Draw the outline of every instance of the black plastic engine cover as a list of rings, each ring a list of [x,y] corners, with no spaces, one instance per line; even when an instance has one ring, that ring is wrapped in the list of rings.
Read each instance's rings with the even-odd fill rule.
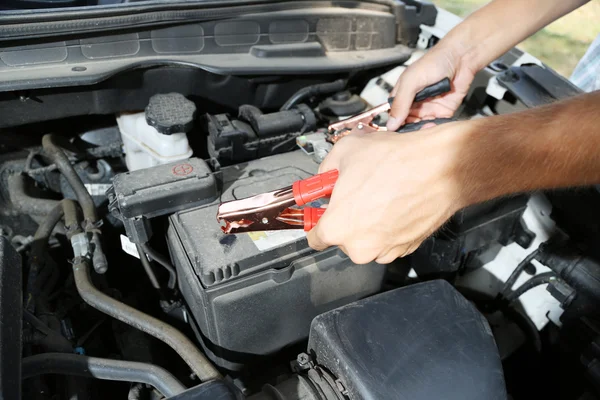
[[[317,316],[312,322],[308,348],[317,364],[325,367],[341,380],[351,399],[472,400],[479,399],[498,400],[507,398],[500,358],[490,327],[482,315],[446,281],[437,280],[410,286],[374,296]]]

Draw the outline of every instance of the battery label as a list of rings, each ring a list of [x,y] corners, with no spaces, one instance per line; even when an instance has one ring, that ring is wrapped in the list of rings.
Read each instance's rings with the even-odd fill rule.
[[[288,230],[266,231],[252,232],[248,232],[249,237],[260,251],[266,251],[280,246],[306,237],[306,233],[301,227],[300,229]],[[326,208],[329,202],[329,198],[322,198],[306,204],[307,207],[320,208]]]
[[[247,233],[253,242],[260,251],[266,251],[280,246],[306,237],[306,233],[302,230],[283,230],[281,231],[271,231],[251,232]]]

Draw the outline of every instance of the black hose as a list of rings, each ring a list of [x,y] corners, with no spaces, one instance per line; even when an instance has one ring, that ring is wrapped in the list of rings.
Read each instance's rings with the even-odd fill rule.
[[[46,217],[38,227],[34,235],[34,239],[31,247],[30,260],[30,266],[28,274],[26,286],[25,309],[31,312],[35,309],[35,304],[39,291],[38,278],[42,269],[46,263],[44,257],[49,239],[55,227],[63,216],[63,210],[61,202],[57,204]]]
[[[146,383],[153,386],[167,398],[187,390],[174,376],[164,369],[158,366],[146,363],[106,359],[73,354],[53,353],[43,353],[37,355],[26,357],[22,359],[22,379],[45,374],[62,374],[89,377],[105,380]]]
[[[98,218],[95,205],[91,196],[85,187],[81,179],[71,164],[63,149],[54,143],[54,137],[51,133],[43,136],[42,141],[43,148],[47,156],[50,157],[57,167],[67,180],[74,192],[84,215],[84,227],[85,231],[92,234],[93,255],[92,257],[94,270],[98,273],[104,273],[107,269],[107,261],[102,249],[99,233]]]
[[[46,336],[42,339],[47,348],[57,352],[72,353],[73,349],[73,346],[71,342],[61,334],[51,329],[43,322],[27,310],[23,310],[23,319],[37,330]]]
[[[539,253],[539,249],[536,249],[528,255],[522,260],[511,274],[507,281],[505,283],[500,293],[501,296],[506,296],[514,285],[518,278],[525,268],[529,265],[531,261],[537,257]]]
[[[302,133],[314,130],[317,125],[317,121],[314,112],[307,106],[303,104],[294,109],[279,111],[267,114],[263,114],[261,110],[254,106],[250,105],[243,105],[239,107],[238,116],[240,119],[249,123],[260,138],[268,136],[280,135],[290,133]]]
[[[42,145],[46,155],[54,162],[59,170],[64,176],[72,188],[83,211],[86,226],[84,227],[88,232],[90,224],[95,229],[98,219],[95,205],[91,196],[85,187],[81,179],[71,164],[63,149],[56,144],[54,135],[50,134],[45,134],[42,139]]]
[[[289,110],[297,104],[312,96],[329,94],[337,92],[344,90],[347,84],[347,80],[343,79],[339,79],[335,81],[319,84],[312,85],[302,88],[292,95],[280,109],[282,111]]]
[[[554,272],[547,272],[535,276],[530,279],[514,291],[509,294],[505,296],[505,301],[509,303],[509,304],[517,299],[526,292],[535,287],[540,285],[549,283],[552,280],[557,278]]]
[[[27,177],[21,174],[17,174],[15,175],[10,175],[7,180],[9,197],[12,204],[15,209],[24,214],[37,215],[48,215],[59,204],[59,200],[37,198],[29,196],[26,191],[26,185]]]
[[[73,200],[67,199],[62,200],[62,205],[64,216],[64,221],[67,238],[70,240],[73,235],[77,234],[82,232],[79,222],[78,213],[78,204]]]
[[[140,257],[140,261],[152,285],[155,289],[160,290],[160,285],[158,281],[150,263],[147,258],[145,253],[141,245],[136,244],[136,248]]]
[[[141,245],[143,250],[150,258],[150,259],[155,261],[165,268],[169,274],[168,289],[174,289],[176,285],[177,279],[177,275],[175,269],[166,258],[159,253],[153,249],[146,243]]]
[[[166,343],[178,353],[190,367],[200,380],[204,381],[219,378],[220,374],[216,369],[185,335],[170,325],[116,300],[104,294],[94,287],[90,279],[88,260],[83,257],[76,257],[73,262],[73,272],[76,286],[80,295],[85,302],[97,309],[156,338]]]

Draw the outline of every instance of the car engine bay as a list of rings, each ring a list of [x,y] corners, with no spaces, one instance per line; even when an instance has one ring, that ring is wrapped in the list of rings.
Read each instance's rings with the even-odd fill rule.
[[[320,163],[335,144],[328,140],[327,125],[386,102],[398,75],[439,40],[440,11],[427,2],[404,1],[402,13],[393,14],[384,2],[364,2],[361,6],[329,4],[321,9],[294,9],[242,15],[217,23],[217,19],[111,36],[105,33],[64,38],[66,55],[55,64],[40,61],[63,50],[55,36],[40,44],[0,44],[0,72],[7,75],[0,88],[0,397],[8,399],[97,399],[109,397],[135,399],[423,399],[528,398],[595,399],[600,387],[600,330],[597,307],[600,300],[600,262],[598,258],[598,189],[594,188],[526,194],[503,198],[461,210],[413,254],[390,264],[356,265],[338,247],[316,252],[309,247],[303,229],[225,235],[216,219],[218,204],[281,188],[316,174]],[[480,72],[455,119],[484,118],[549,103],[579,93],[572,84],[525,53],[514,49]],[[254,22],[271,33],[269,44],[253,42]],[[137,42],[140,60],[125,64]],[[421,128],[416,124],[402,128],[398,134]],[[319,199],[310,205],[321,208],[328,201]],[[349,62],[336,60],[336,50]],[[210,56],[209,67],[198,68]],[[385,113],[375,119],[384,125]]]

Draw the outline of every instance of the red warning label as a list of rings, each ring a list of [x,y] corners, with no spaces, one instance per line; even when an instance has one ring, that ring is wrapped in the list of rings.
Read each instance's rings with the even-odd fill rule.
[[[177,176],[184,176],[188,175],[193,172],[193,166],[187,163],[183,164],[179,164],[175,165],[172,169],[172,173]]]

